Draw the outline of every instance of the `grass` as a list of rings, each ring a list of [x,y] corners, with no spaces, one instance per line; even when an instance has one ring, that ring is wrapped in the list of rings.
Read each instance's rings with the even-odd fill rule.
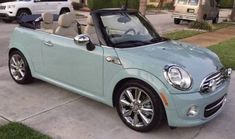
[[[170,39],[175,40],[183,39],[184,38],[191,37],[202,33],[204,32],[192,30],[182,30],[180,31],[172,32],[164,34],[163,36]]]
[[[232,39],[213,46],[210,46],[209,49],[216,53],[220,58],[222,63],[223,63],[225,67],[229,67],[233,68],[234,71],[235,69],[235,38]]]
[[[213,24],[212,29],[213,31],[224,28],[234,25],[234,23],[229,22],[225,22],[223,23]]]
[[[36,131],[22,124],[18,123],[11,122],[13,123],[10,123],[6,125],[0,127],[0,139],[51,139],[51,138]]]
[[[177,40],[186,38],[194,36],[205,32],[198,30],[181,30],[179,31],[178,31],[167,33],[163,35],[165,37],[173,40]],[[224,22],[226,23],[223,23],[213,24],[212,29],[212,31],[216,31],[216,30],[224,28],[235,25],[234,23]]]

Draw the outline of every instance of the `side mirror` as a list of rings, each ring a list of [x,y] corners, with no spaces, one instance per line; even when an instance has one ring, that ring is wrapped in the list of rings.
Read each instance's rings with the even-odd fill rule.
[[[95,45],[91,42],[89,36],[85,34],[80,34],[82,35],[78,35],[74,38],[74,42],[77,44],[81,44],[86,45],[87,50],[89,51],[93,51],[95,49]]]

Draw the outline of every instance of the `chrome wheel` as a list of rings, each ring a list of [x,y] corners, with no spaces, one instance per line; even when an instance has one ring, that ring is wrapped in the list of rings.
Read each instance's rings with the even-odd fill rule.
[[[25,63],[22,57],[18,54],[14,54],[14,56],[13,54],[10,60],[9,67],[10,65],[10,71],[12,76],[15,80],[20,81],[24,79],[26,70],[25,67]]]
[[[123,117],[127,122],[128,123],[134,127],[144,127],[149,125],[152,121],[154,117],[154,110],[153,103],[149,95],[143,90],[137,87],[130,87],[126,89],[121,93],[119,101],[119,106],[121,113]]]

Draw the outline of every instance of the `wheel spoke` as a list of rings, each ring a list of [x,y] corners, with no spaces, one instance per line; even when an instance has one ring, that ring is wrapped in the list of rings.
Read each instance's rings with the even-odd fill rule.
[[[22,69],[19,69],[19,72],[21,76],[22,77],[26,76],[25,75]]]
[[[17,64],[15,57],[13,55],[12,60],[14,64],[14,65],[18,65]]]
[[[126,112],[122,115],[125,117],[130,116],[132,114],[133,110],[130,110]]]
[[[148,99],[145,99],[142,103],[141,101],[141,105],[145,105],[146,104],[151,103],[151,100],[147,98]]]
[[[142,102],[140,100],[142,92],[139,90],[138,89],[138,94],[136,99],[138,102]]]
[[[134,115],[133,123],[131,123],[135,126],[139,123],[138,114],[136,112]]]
[[[139,110],[138,112],[144,124],[144,125],[148,125],[150,122],[150,120]]]
[[[139,110],[142,110],[140,111],[147,114],[151,114],[152,116],[153,112],[153,109],[147,108],[143,108],[143,107]]]
[[[126,94],[128,98],[129,98],[131,102],[134,102],[135,101],[133,96],[130,90],[126,90]]]
[[[12,63],[11,65],[10,63],[10,67],[16,69],[18,67]]]
[[[131,106],[131,103],[124,99],[120,99],[122,100],[120,101],[122,105]]]

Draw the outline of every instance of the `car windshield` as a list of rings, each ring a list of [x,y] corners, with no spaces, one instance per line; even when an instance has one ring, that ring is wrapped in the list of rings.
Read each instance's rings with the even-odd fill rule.
[[[180,4],[187,5],[185,4],[192,5],[198,5],[199,0],[178,0],[178,4]]]
[[[162,38],[157,34],[153,28],[144,18],[137,14],[130,14],[125,12],[121,12],[121,13],[110,14],[102,15],[101,18],[106,34],[111,42],[114,46],[120,48],[133,47],[140,46],[148,44],[156,43],[162,41]]]

